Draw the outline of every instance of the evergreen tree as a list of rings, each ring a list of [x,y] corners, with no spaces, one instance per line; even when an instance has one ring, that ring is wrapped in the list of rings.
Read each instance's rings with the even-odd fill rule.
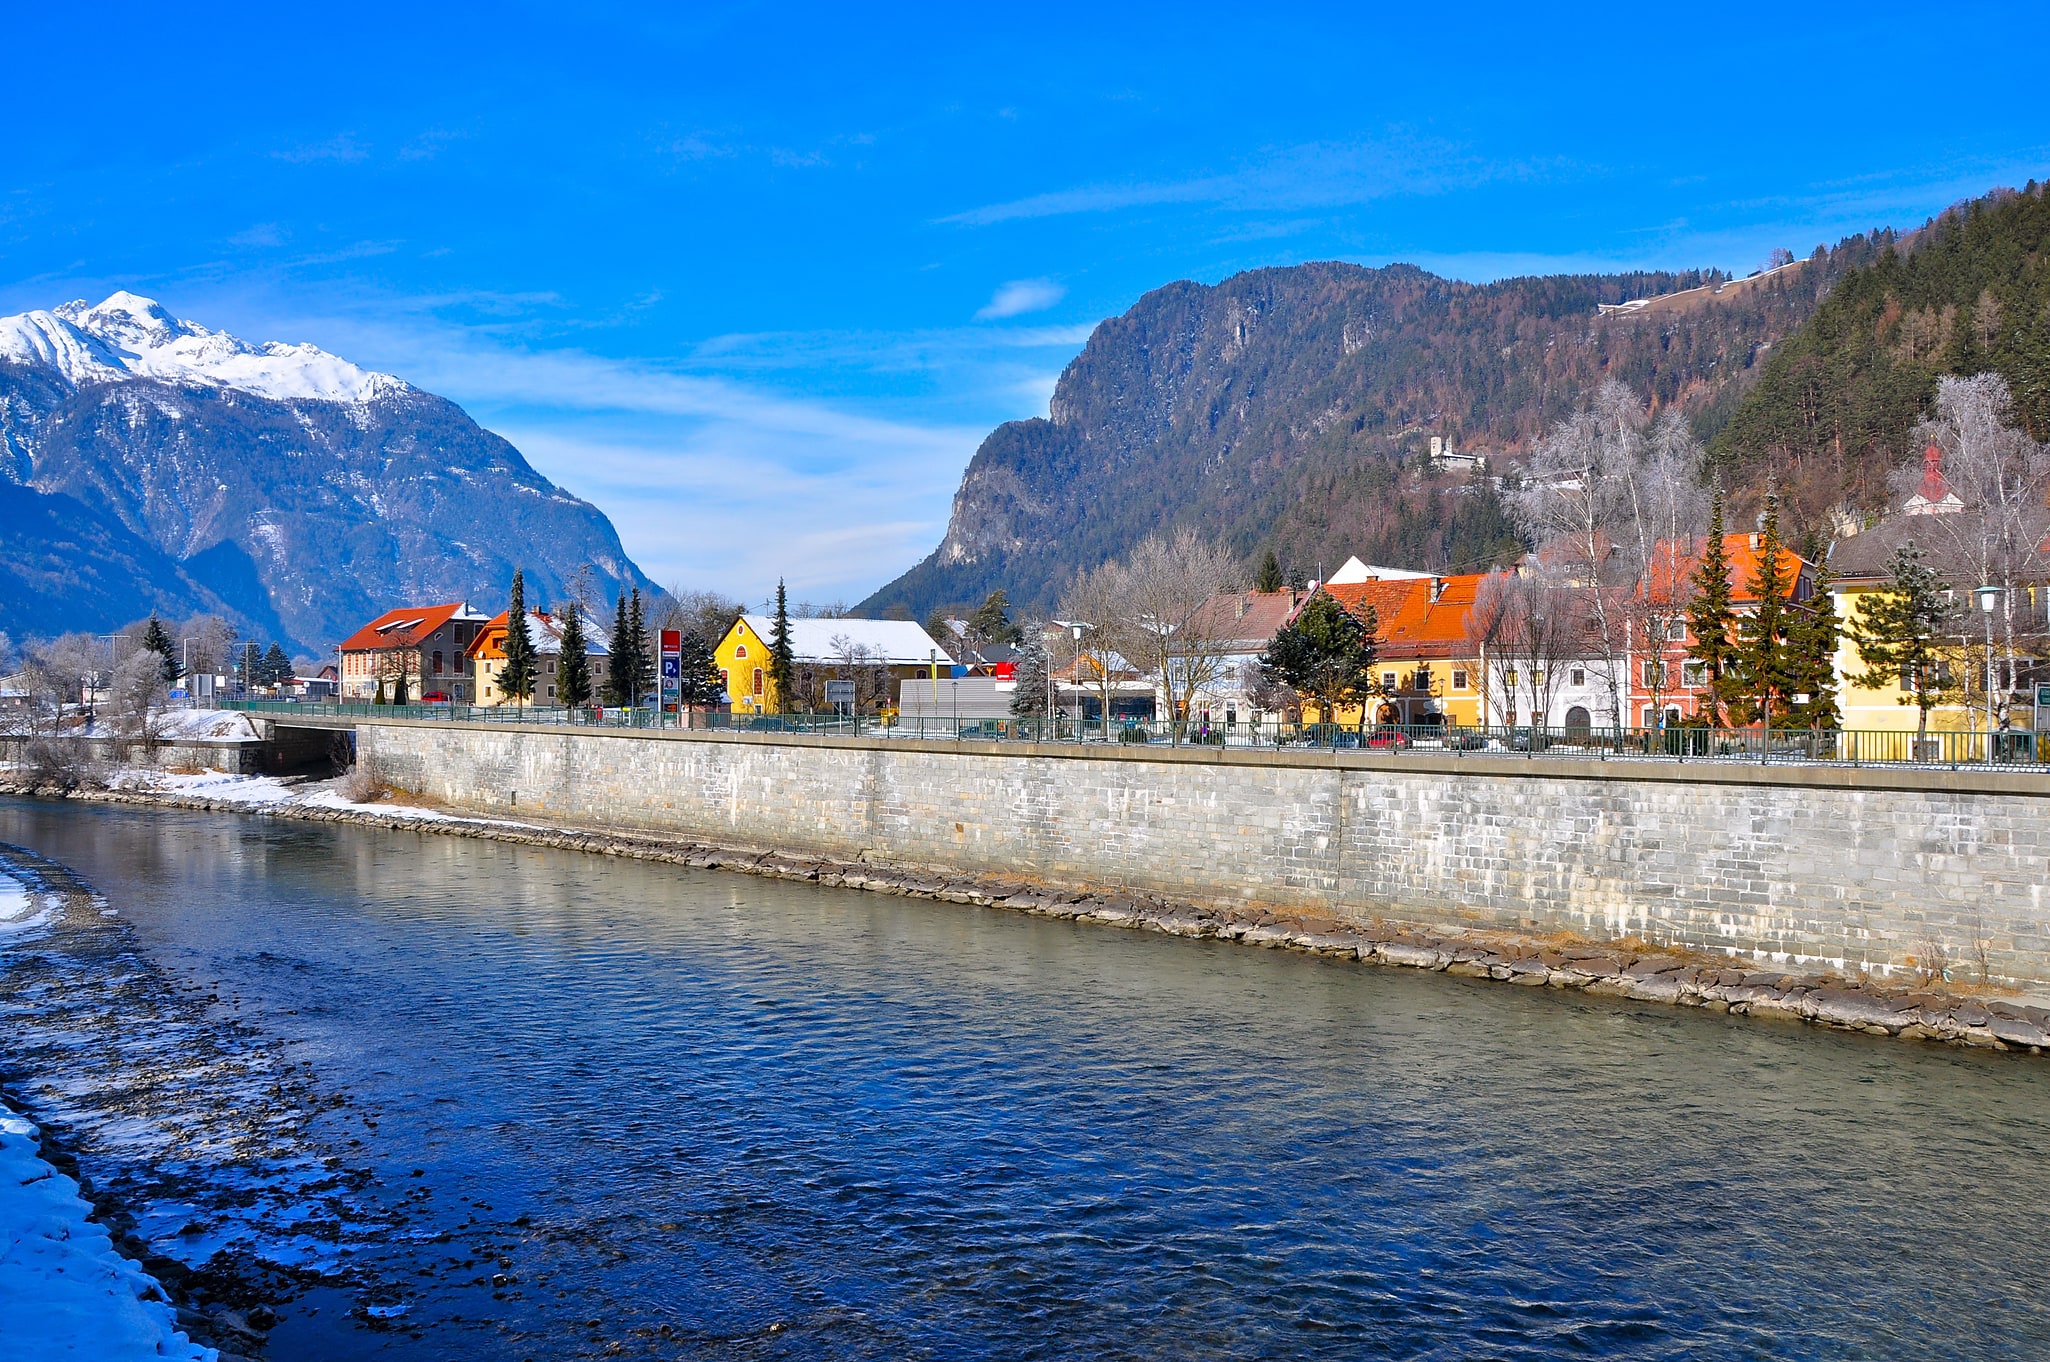
[[[275,687],[291,681],[293,673],[291,661],[279,642],[274,641],[263,656],[262,673],[264,683]]]
[[[155,653],[161,658],[161,674],[166,684],[176,682],[181,674],[180,661],[176,647],[158,616],[154,612],[147,621],[140,645],[145,649]]]
[[[986,644],[1008,644],[1017,640],[1019,632],[1010,619],[1007,594],[1001,587],[991,591],[968,621],[970,637]]]
[[[1835,578],[1825,563],[1817,568],[1811,598],[1799,610],[1788,640],[1792,655],[1792,694],[1809,697],[1790,706],[1790,719],[1810,729],[1825,730],[1839,728],[1842,719],[1837,704],[1837,683],[1835,659],[1840,637],[1840,626],[1831,589]]]
[[[648,703],[658,694],[655,656],[646,622],[644,601],[637,586],[632,589],[628,611],[628,629],[632,646],[627,660],[630,689],[630,705],[639,706]]]
[[[1316,699],[1327,723],[1337,707],[1363,700],[1376,687],[1373,671],[1378,652],[1378,623],[1371,605],[1366,607],[1365,619],[1357,618],[1321,589],[1289,625],[1278,632],[1259,661],[1266,679]]]
[[[1757,602],[1751,614],[1741,622],[1736,653],[1742,722],[1785,723],[1792,717],[1784,711],[1788,695],[1801,692],[1801,669],[1791,645],[1797,613],[1790,605],[1795,576],[1781,560],[1784,551],[1780,536],[1780,497],[1775,489],[1766,493],[1757,568],[1750,588]]]
[[[1712,727],[1721,727],[1726,722],[1727,710],[1740,679],[1737,672],[1730,566],[1724,547],[1724,492],[1719,482],[1712,491],[1710,525],[1687,613],[1689,628],[1694,637],[1694,659],[1702,664],[1708,689],[1702,699],[1705,715]]]
[[[560,641],[561,650],[557,671],[557,696],[563,706],[572,710],[584,707],[590,701],[592,685],[586,638],[576,602],[572,599],[561,607],[562,623]]]
[[[615,620],[607,643],[608,655],[605,680],[601,692],[602,703],[608,707],[626,706],[632,704],[632,641],[626,593],[622,592],[616,599]]]
[[[1273,593],[1281,591],[1284,587],[1284,580],[1277,556],[1273,548],[1268,548],[1265,553],[1257,570],[1254,589],[1262,593]]]
[[[524,702],[534,694],[537,668],[534,646],[528,623],[524,594],[523,572],[516,567],[511,583],[505,639],[503,645],[504,661],[497,683],[502,696]]]
[[[790,697],[794,662],[792,646],[790,640],[786,589],[783,580],[779,578],[775,601],[769,661],[769,679],[774,698],[773,708],[780,713],[786,706]]]
[[[728,702],[724,683],[719,673],[714,646],[700,630],[684,630],[680,642],[679,702],[686,706],[717,706]]]
[[[392,704],[399,706],[405,706],[412,702],[409,688],[410,672],[402,661],[395,679]]]
[[[1016,684],[1010,703],[1010,713],[1022,717],[1042,716],[1048,713],[1050,661],[1041,631],[1035,630],[1021,645],[1017,658],[1014,676]]]
[[[1861,687],[1878,688],[1897,683],[1904,693],[1899,703],[1918,706],[1917,751],[1926,736],[1929,712],[1938,702],[1943,687],[1941,679],[1942,658],[1939,641],[1951,613],[1950,586],[1911,540],[1900,545],[1890,563],[1890,581],[1885,589],[1861,597],[1860,619],[1852,620],[1851,633],[1864,670],[1851,679]]]
[[[390,704],[388,697],[385,678],[381,673],[378,677],[376,689],[372,704],[380,706]]]

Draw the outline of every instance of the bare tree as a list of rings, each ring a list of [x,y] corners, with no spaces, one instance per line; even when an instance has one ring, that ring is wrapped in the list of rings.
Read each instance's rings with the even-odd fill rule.
[[[1193,713],[1196,696],[1216,681],[1239,644],[1229,613],[1203,609],[1214,597],[1241,588],[1246,575],[1239,559],[1185,527],[1167,536],[1151,536],[1114,567],[1118,589],[1109,619],[1111,635],[1118,651],[1155,679],[1168,700],[1172,739],[1178,744],[1186,717]]]
[[[234,627],[219,616],[201,615],[188,618],[179,625],[175,639],[180,651],[181,664],[189,674],[222,674],[229,670],[238,635]]]
[[[890,693],[890,675],[883,656],[843,634],[836,634],[829,641],[835,660],[836,674],[833,679],[851,681],[854,687],[853,705],[856,712],[873,711],[889,701]]]
[[[1645,460],[1645,410],[1626,386],[1611,379],[1598,388],[1587,407],[1557,423],[1535,446],[1523,486],[1510,500],[1509,509],[1520,529],[1582,596],[1595,662],[1609,695],[1612,722],[1621,726],[1628,651],[1627,613],[1613,588],[1619,570],[1614,560],[1619,545],[1628,542],[1634,472]]]
[[[711,590],[689,589],[674,585],[653,608],[650,620],[650,630],[674,629],[683,632],[695,632],[715,646],[746,607],[741,601]],[[604,612],[610,613],[609,603]]]
[[[1061,599],[1059,607],[1073,651],[1066,655],[1073,662],[1076,687],[1093,686],[1098,693],[1103,721],[1108,726],[1113,700],[1125,666],[1118,651],[1115,624],[1123,582],[1118,565],[1106,564],[1078,573]],[[1057,671],[1063,656],[1057,650],[1052,657]]]
[[[1574,591],[1549,580],[1538,568],[1523,571],[1507,570],[1491,574],[1477,587],[1475,603],[1468,615],[1467,640],[1481,675],[1485,723],[1515,725],[1519,711],[1528,712],[1535,727],[1547,725],[1561,669],[1575,659],[1582,637]]]
[[[1673,678],[1666,675],[1663,655],[1675,624],[1683,624],[1693,597],[1692,548],[1706,521],[1708,498],[1700,477],[1705,454],[1679,410],[1670,407],[1654,423],[1637,462],[1626,470],[1628,493],[1628,562],[1618,566],[1635,584],[1627,596],[1626,649],[1634,642],[1648,662],[1644,678],[1654,713],[1662,712],[1665,693]]]
[[[153,765],[162,742],[165,720],[162,706],[166,695],[162,658],[155,652],[138,645],[128,650],[112,669],[106,696],[105,712],[119,737],[139,749],[145,761]]]
[[[2041,583],[2050,573],[2050,554],[2044,548],[2050,517],[2045,510],[2045,491],[2050,488],[2050,446],[2033,440],[2016,425],[2008,384],[1997,374],[1985,373],[1966,378],[1946,377],[1939,382],[1934,418],[1917,429],[1918,438],[1935,443],[1943,453],[1943,477],[1963,505],[1963,511],[1928,516],[1924,536],[1938,568],[1962,589],[1977,585],[2001,588],[1993,623],[2006,677],[1986,699],[1988,727],[2007,727],[2022,656],[2039,653],[2046,639],[2039,613],[2029,609],[2018,588]],[[1897,489],[1905,491],[1919,483],[1921,471],[1911,466],[1896,474]],[[1984,685],[1983,664],[1969,672]]]

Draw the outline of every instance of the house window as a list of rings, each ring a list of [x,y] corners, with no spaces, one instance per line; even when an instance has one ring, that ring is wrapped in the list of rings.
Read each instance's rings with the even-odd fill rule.
[[[1570,684],[1577,687],[1586,685],[1586,676],[1585,669],[1576,667],[1570,670]]]
[[[1668,672],[1665,661],[1658,659],[1644,659],[1642,663],[1642,684],[1648,688],[1663,688],[1667,683]]]
[[[436,650],[432,655],[432,668],[434,673],[438,675],[444,671],[443,654],[441,650]]]
[[[745,644],[737,644],[735,650],[735,657],[738,659],[744,659],[748,657],[748,651]]]
[[[1414,689],[1421,693],[1429,693],[1433,684],[1433,677],[1429,667],[1425,665],[1417,668],[1413,677],[1413,683]]]
[[[1690,687],[1704,687],[1708,681],[1705,662],[1695,660],[1687,660],[1682,663],[1681,675],[1683,685]]]
[[[1504,685],[1513,688],[1519,684],[1519,674],[1516,668],[1509,668],[1504,671]]]
[[[1543,687],[1545,684],[1545,672],[1541,669],[1534,669],[1532,679],[1532,685],[1535,687]]]
[[[1397,673],[1391,671],[1382,673],[1382,686],[1385,691],[1393,691],[1397,689]]]
[[[1463,691],[1468,688],[1468,673],[1461,669],[1454,669],[1451,673],[1451,685],[1454,690]]]
[[[730,676],[727,669],[722,668],[719,670],[721,689],[730,697]]]
[[[764,695],[764,673],[762,668],[754,668],[752,674],[752,694],[758,698]]]
[[[1670,622],[1667,629],[1667,639],[1672,642],[1685,642],[1687,633],[1687,626],[1684,620]]]

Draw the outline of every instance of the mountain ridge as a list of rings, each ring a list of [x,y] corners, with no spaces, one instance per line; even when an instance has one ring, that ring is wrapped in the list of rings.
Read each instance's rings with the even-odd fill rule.
[[[574,589],[606,597],[628,587],[658,590],[627,556],[609,519],[537,473],[510,443],[478,426],[456,404],[308,345],[254,344],[176,318],[153,300],[118,292],[97,306],[75,303],[0,319],[0,479],[15,485],[18,514],[75,538],[120,544],[119,560],[148,575],[101,574],[102,616],[162,609],[223,609],[241,626],[317,656],[371,615],[402,601],[496,598],[518,564],[539,599],[559,598]],[[48,599],[49,567],[33,539],[15,534],[0,553],[0,631],[47,634],[49,611],[30,604],[38,582]],[[37,496],[67,498],[72,506],[36,505]]]
[[[1046,416],[1002,424],[983,441],[963,474],[945,536],[933,554],[862,602],[872,612],[971,604],[999,585],[1025,609],[1050,609],[1073,571],[1122,554],[1155,530],[1191,523],[1249,557],[1265,546],[1305,576],[1355,554],[1429,567],[1486,567],[1517,548],[1491,486],[1423,467],[1432,436],[1455,448],[1515,456],[1605,377],[1619,377],[1660,406],[1679,403],[1706,433],[1728,418],[1770,347],[1804,323],[1837,278],[1878,251],[1874,238],[1859,235],[1771,274],[1736,282],[1716,271],[1540,276],[1469,285],[1404,264],[1373,268],[1333,261],[1246,271],[1211,286],[1182,279],[1147,293],[1122,315],[1102,322],[1059,379]],[[1707,290],[1685,306],[1616,309],[1618,304]]]

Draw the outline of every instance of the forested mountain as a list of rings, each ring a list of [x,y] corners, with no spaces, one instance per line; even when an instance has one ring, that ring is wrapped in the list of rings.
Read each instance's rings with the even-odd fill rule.
[[[1812,549],[1827,541],[1833,521],[1842,515],[1868,518],[1886,508],[1888,474],[1918,452],[1913,429],[1926,414],[1939,377],[1995,370],[2007,380],[2025,427],[2039,441],[2050,435],[2050,200],[2033,180],[2023,191],[2000,191],[1949,210],[1907,239],[1879,233],[1871,261],[1843,275],[1813,318],[1761,366],[1761,377],[1711,443],[1711,454],[1733,488],[1754,497],[1769,477],[1778,477],[1802,543]]]
[[[0,319],[0,631],[25,637],[76,629],[102,631],[157,609],[169,617],[218,610],[248,633],[316,656],[363,621],[398,603],[464,599],[496,603],[518,562],[538,600],[553,600],[578,575],[607,596],[628,585],[652,589],[601,512],[540,477],[509,442],[481,428],[452,403],[308,346],[250,344],[173,317],[157,304],[122,292],[91,308],[81,302]]]
[[[1211,287],[1183,280],[1146,295],[1127,314],[1102,323],[1059,380],[1048,418],[1006,423],[986,438],[964,475],[945,540],[930,557],[863,603],[871,611],[973,602],[998,585],[1026,608],[1050,606],[1075,570],[1121,554],[1153,531],[1188,523],[1249,555],[1270,546],[1298,573],[1335,568],[1350,554],[1415,567],[1476,568],[1517,551],[1493,489],[1471,478],[1425,468],[1430,436],[1460,450],[1514,456],[1607,376],[1619,377],[1661,406],[1677,402],[1711,428],[1735,407],[1762,354],[1805,322],[1840,275],[1875,260],[1884,243],[1864,236],[1744,281],[1709,273],[1537,277],[1472,286],[1404,265],[1373,269],[1331,262],[1247,272]]]

